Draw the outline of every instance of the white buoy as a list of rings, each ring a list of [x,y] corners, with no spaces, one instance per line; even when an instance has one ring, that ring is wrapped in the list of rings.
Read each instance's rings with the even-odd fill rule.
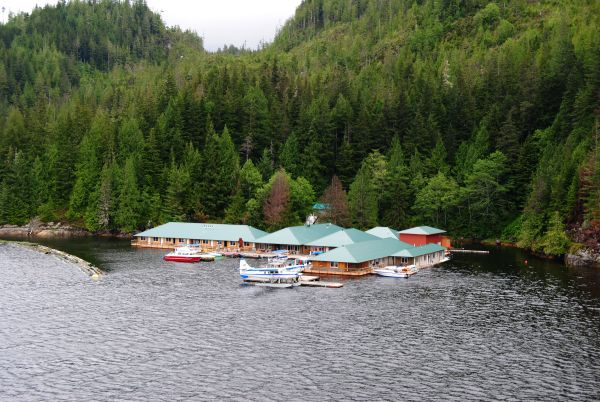
[[[94,273],[91,277],[92,280],[96,281],[100,278],[98,274],[96,273]]]

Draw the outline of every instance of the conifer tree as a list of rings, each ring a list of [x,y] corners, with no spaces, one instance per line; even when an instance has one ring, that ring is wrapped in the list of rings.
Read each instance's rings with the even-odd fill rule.
[[[550,255],[556,255],[556,256],[565,254],[568,250],[570,243],[569,239],[565,233],[565,227],[558,211],[555,211],[551,216],[548,226],[548,229],[543,238],[541,244],[544,253]]]
[[[286,170],[290,174],[294,177],[299,176],[302,163],[301,162],[301,155],[300,148],[296,134],[292,133],[287,139],[283,145],[279,159],[280,161],[280,166]]]
[[[280,170],[275,175],[267,198],[263,207],[263,212],[265,223],[270,229],[275,230],[284,227],[288,217],[290,205],[290,195],[289,180],[284,171]]]
[[[260,159],[257,164],[257,170],[261,173],[263,180],[268,180],[273,173],[274,165],[273,156],[272,152],[270,148],[266,147],[264,149]]]
[[[326,222],[330,222],[343,227],[351,226],[347,195],[343,188],[342,184],[338,177],[334,175],[330,184],[324,192],[320,201],[326,204],[327,208],[321,220]]]
[[[135,156],[130,156],[127,160],[121,174],[121,181],[120,185],[117,210],[115,214],[115,222],[119,230],[126,232],[132,232],[140,226],[141,221],[140,216],[141,208],[140,191],[137,183],[135,161]]]
[[[377,225],[377,196],[372,181],[371,171],[367,165],[363,163],[350,187],[348,195],[349,207],[353,225],[361,229],[367,229]]]
[[[411,204],[411,195],[409,187],[409,174],[403,151],[398,137],[397,136],[392,139],[391,148],[388,155],[388,168],[381,203],[380,215],[382,224],[394,228],[402,228],[408,226],[408,215]]]

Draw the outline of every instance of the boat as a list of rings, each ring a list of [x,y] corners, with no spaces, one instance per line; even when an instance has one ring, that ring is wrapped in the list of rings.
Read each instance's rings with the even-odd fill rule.
[[[223,259],[226,257],[222,254],[217,252],[204,252],[206,253],[202,253],[202,256],[207,258],[211,260],[211,261]]]
[[[239,269],[241,278],[246,281],[254,281],[265,284],[290,284],[293,286],[299,286],[299,279],[302,274],[299,272],[288,271],[285,266],[274,266],[252,267],[247,263],[245,259],[241,259]]]
[[[387,266],[383,268],[374,269],[374,273],[379,276],[388,277],[403,278],[407,278],[412,275],[418,272],[418,270],[414,264],[409,266]]]
[[[186,246],[176,248],[174,251],[173,251],[165,255],[163,258],[165,261],[178,262],[194,263],[198,262],[202,260],[202,254],[200,249],[192,247]]]

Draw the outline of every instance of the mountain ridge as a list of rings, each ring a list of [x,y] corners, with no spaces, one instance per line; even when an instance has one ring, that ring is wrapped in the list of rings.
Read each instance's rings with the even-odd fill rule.
[[[299,221],[335,174],[348,192],[351,223],[362,228],[376,223],[399,227],[418,222],[447,227],[455,235],[502,238],[539,251],[564,254],[571,242],[563,236],[568,227],[572,240],[589,245],[599,231],[597,130],[599,76],[598,1],[518,1],[503,2],[310,0],[302,2],[295,14],[281,29],[272,44],[257,52],[235,54],[203,52],[199,37],[167,27],[141,2],[70,2],[35,10],[30,18],[20,15],[0,27],[0,90],[0,151],[2,159],[0,205],[7,206],[0,215],[0,222],[21,223],[35,216],[65,219],[91,229],[132,230],[173,218],[192,220],[238,220],[264,226],[262,209],[274,184],[279,166],[285,169],[294,200],[281,224]],[[71,40],[79,28],[53,28],[50,16],[62,12],[65,20],[102,21],[88,26],[88,52],[74,46]],[[46,32],[65,32],[49,47],[38,35],[24,36],[31,19],[49,24]],[[18,195],[24,182],[51,183],[47,196]],[[100,29],[115,12],[131,24]],[[202,188],[215,194],[193,195]],[[369,185],[360,176],[375,178]]]

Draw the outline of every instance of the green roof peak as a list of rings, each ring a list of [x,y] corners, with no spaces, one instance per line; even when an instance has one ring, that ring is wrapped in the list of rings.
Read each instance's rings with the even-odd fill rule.
[[[414,227],[409,229],[403,230],[398,233],[403,234],[408,234],[427,235],[431,235],[445,233],[446,231],[436,228],[428,226],[417,226],[419,227]]]

